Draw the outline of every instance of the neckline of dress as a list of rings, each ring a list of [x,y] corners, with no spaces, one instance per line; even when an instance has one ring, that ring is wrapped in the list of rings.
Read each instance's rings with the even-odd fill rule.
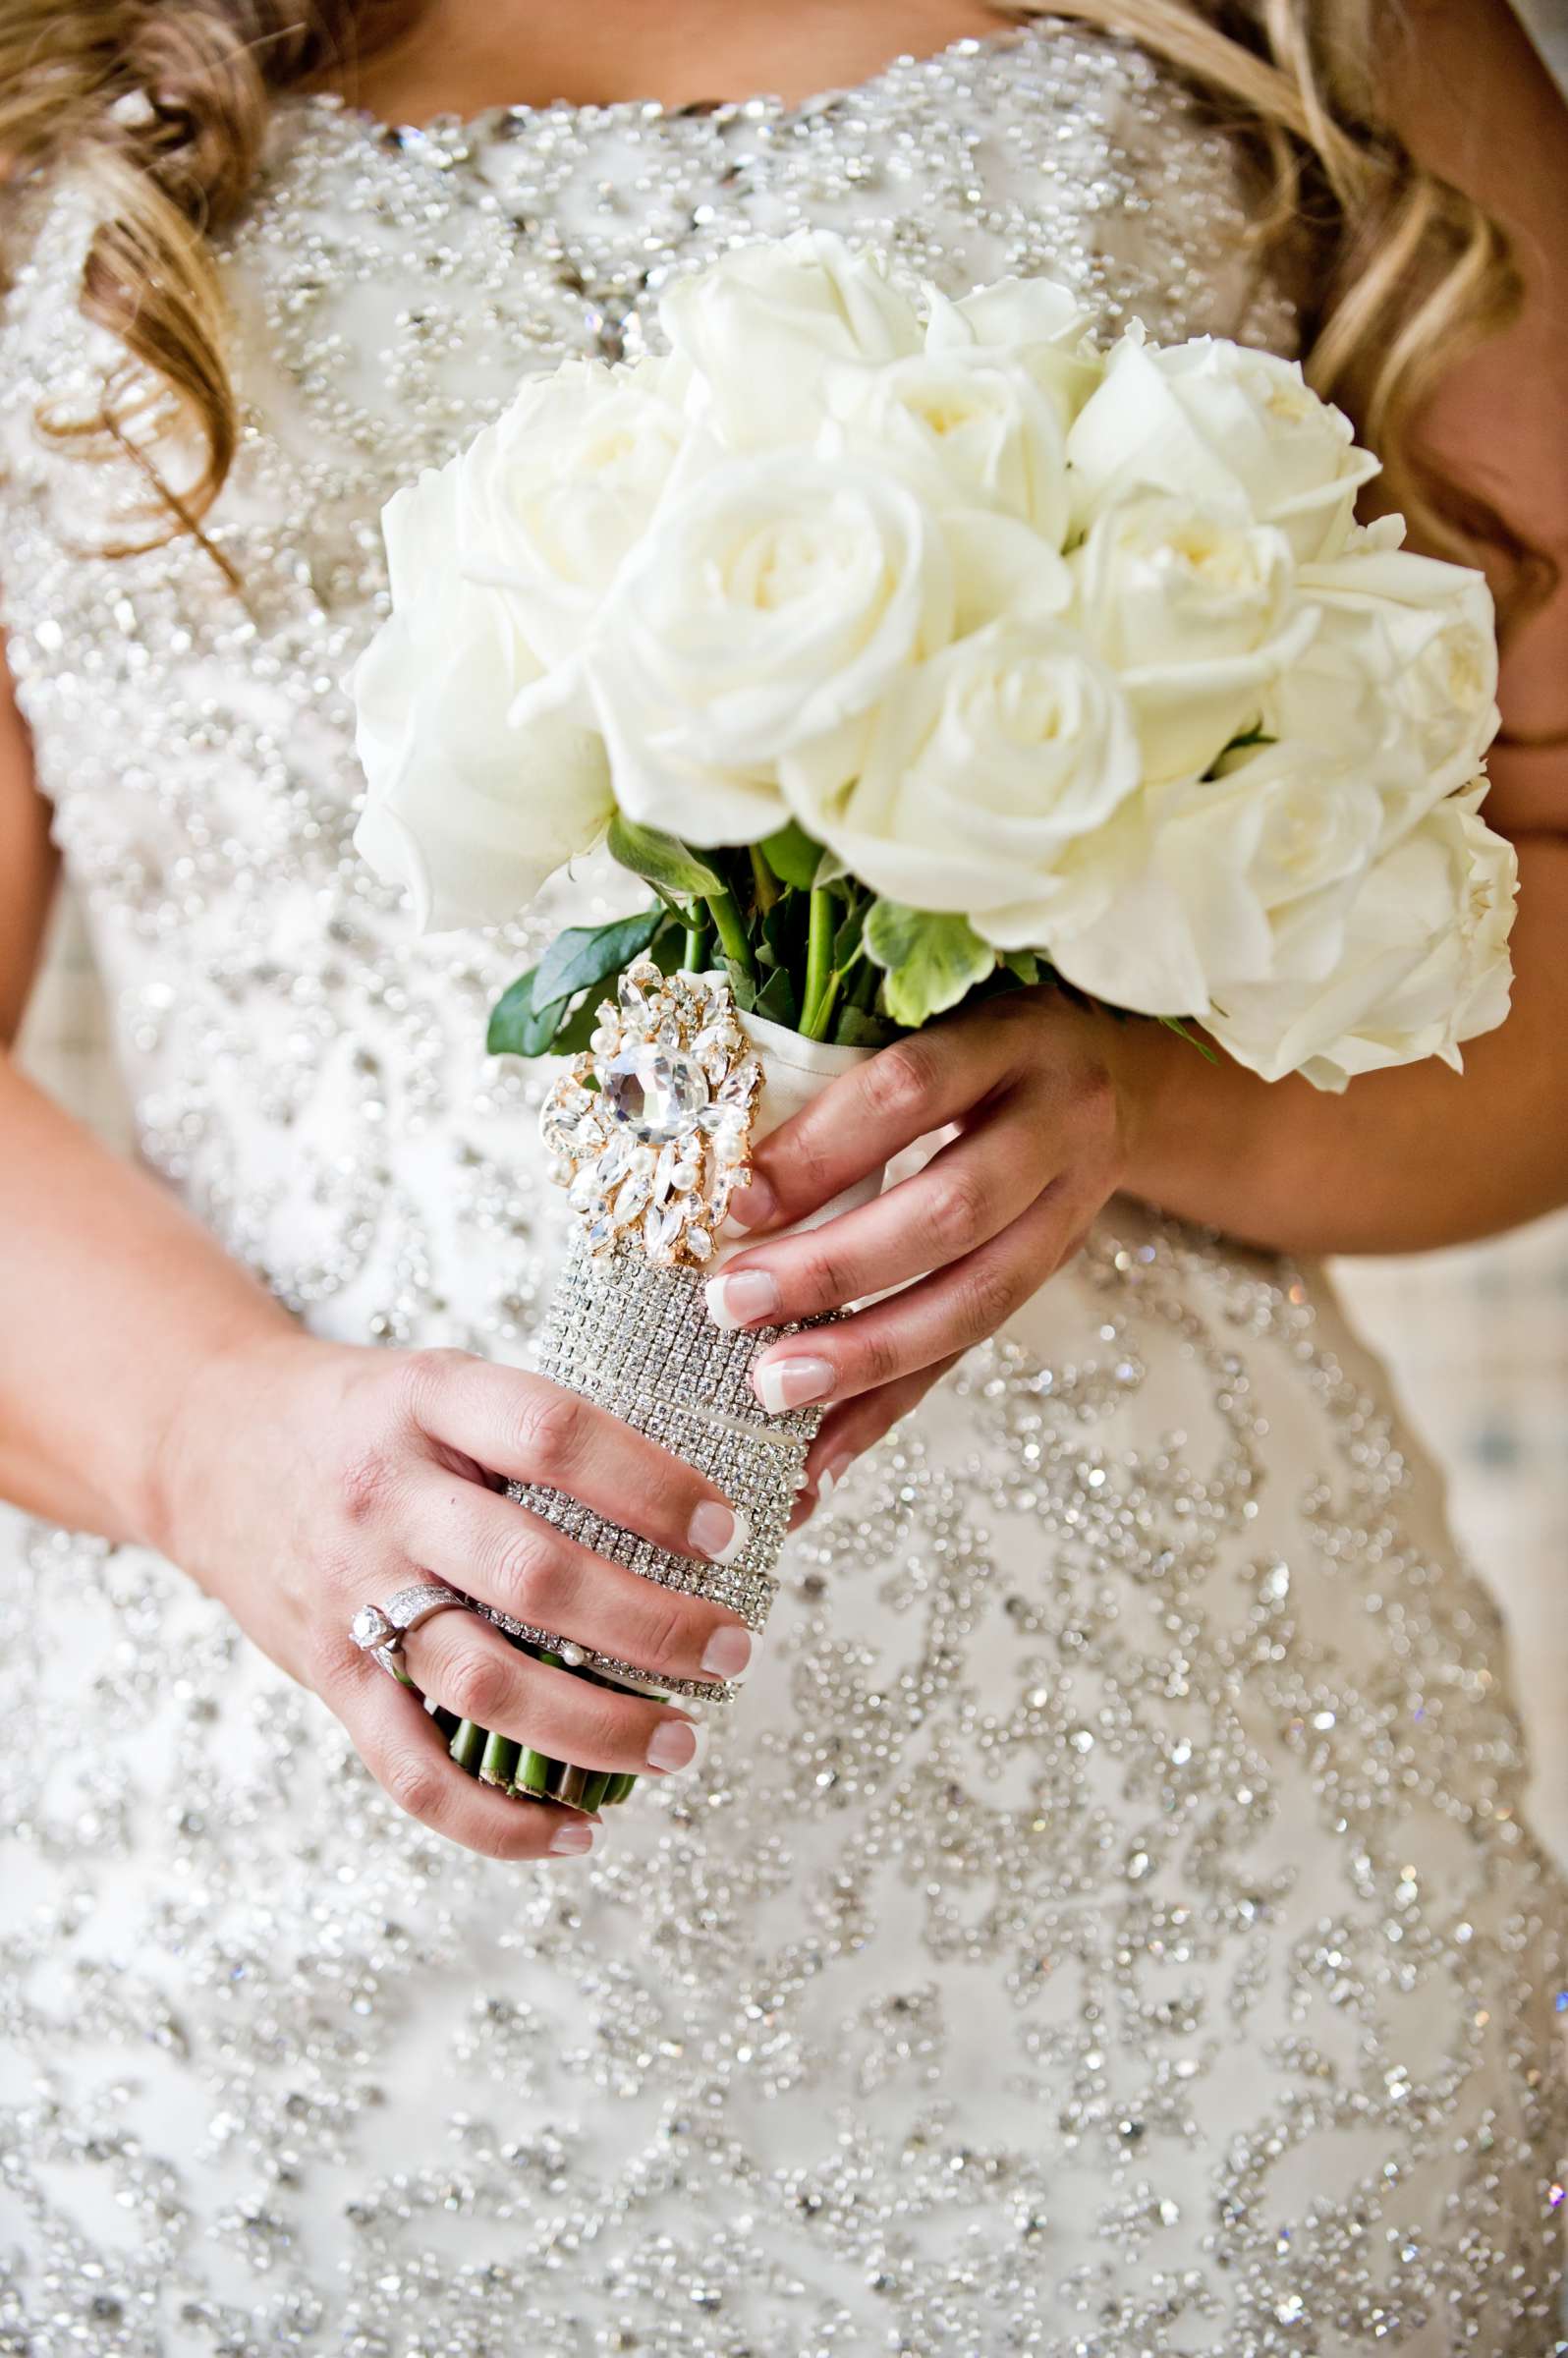
[[[420,124],[396,122],[332,91],[285,93],[275,104],[344,123],[372,144],[411,147],[478,144],[491,136],[510,131],[627,124],[714,126],[746,119],[783,126],[871,101],[911,80],[935,79],[958,64],[989,63],[1013,52],[1054,20],[1043,13],[1000,27],[993,33],[961,36],[926,54],[902,52],[860,82],[822,89],[795,102],[766,91],[740,98],[674,105],[655,99],[633,97],[600,101],[495,102],[466,116],[454,111],[437,113]]]

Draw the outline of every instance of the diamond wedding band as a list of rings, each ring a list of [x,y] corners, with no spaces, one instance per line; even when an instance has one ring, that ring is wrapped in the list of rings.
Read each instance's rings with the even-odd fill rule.
[[[443,1583],[425,1582],[396,1592],[383,1605],[367,1604],[359,1607],[350,1624],[350,1636],[357,1645],[373,1656],[389,1673],[415,1692],[419,1691],[400,1659],[406,1635],[446,1606],[456,1606],[475,1611],[473,1600]]]

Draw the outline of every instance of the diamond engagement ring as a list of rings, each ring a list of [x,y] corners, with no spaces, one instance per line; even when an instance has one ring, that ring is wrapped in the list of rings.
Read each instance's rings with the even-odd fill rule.
[[[359,1607],[350,1624],[350,1636],[358,1646],[373,1655],[380,1664],[408,1688],[419,1691],[400,1659],[406,1635],[446,1606],[458,1606],[471,1611],[476,1610],[473,1600],[445,1584],[425,1582],[396,1592],[383,1605],[367,1604]]]

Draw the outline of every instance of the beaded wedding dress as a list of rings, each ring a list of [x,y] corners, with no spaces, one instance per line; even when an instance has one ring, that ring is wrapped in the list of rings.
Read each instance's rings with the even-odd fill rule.
[[[790,1544],[758,1663],[696,1772],[643,1780],[585,1862],[502,1867],[430,1834],[387,1800],[338,1723],[166,1560],[0,1515],[7,1734],[0,1750],[0,2347],[29,2354],[342,2352],[346,2358],[980,2354],[1540,2358],[1555,2344],[1567,1889],[1519,1815],[1522,1756],[1498,1616],[1445,1534],[1440,1492],[1315,1268],[1255,1255],[1118,1204],[1009,1333],[968,1359]],[[318,1333],[398,1345],[455,1343],[521,1364],[566,1236],[532,1116],[548,1072],[483,1057],[486,1003],[565,914],[603,910],[610,880],[590,871],[506,935],[420,938],[349,846],[358,776],[344,680],[384,596],[379,506],[564,353],[641,350],[661,283],[738,238],[813,222],[875,241],[956,292],[1010,270],[1066,278],[1104,317],[1294,347],[1284,290],[1252,280],[1234,157],[1176,83],[1135,46],[1043,19],[805,103],[516,108],[402,134],[323,98],[283,100],[249,212],[223,242],[246,430],[210,531],[244,577],[243,602],[193,543],[106,560],[104,496],[141,487],[38,441],[38,398],[84,401],[118,349],[76,309],[87,199],[69,184],[29,197],[3,332],[4,622],[59,840],[87,911],[146,1158]]]

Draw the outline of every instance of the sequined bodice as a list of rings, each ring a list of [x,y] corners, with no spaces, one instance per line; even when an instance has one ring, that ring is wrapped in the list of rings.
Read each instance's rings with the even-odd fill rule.
[[[1564,1982],[1565,1887],[1518,1814],[1524,1766],[1497,1615],[1448,1541],[1437,1483],[1316,1270],[1246,1253],[1117,1204],[1004,1338],[968,1355],[790,1543],[759,1657],[699,1769],[644,1780],[591,1856],[552,1871],[499,1870],[399,1813],[318,1696],[295,1684],[170,1562],[0,1516],[0,1648],[9,1677],[0,1792],[0,2345],[140,2358],[1542,2358],[1552,2341],[1563,2115],[1548,2015]],[[123,560],[88,554],[140,481],[36,441],[37,397],[89,407],[117,349],[76,311],[87,198],[68,184],[28,198],[0,339],[0,602],[42,784],[86,909],[147,1157],[318,1331],[523,1356],[562,1241],[529,1108],[544,1077],[482,1053],[484,1010],[539,934],[616,888],[590,870],[506,933],[420,939],[350,849],[358,777],[344,679],[383,608],[380,504],[499,410],[522,371],[652,338],[660,285],[738,239],[812,223],[868,237],[955,291],[1011,270],[1066,278],[1101,317],[1294,346],[1289,303],[1252,276],[1235,157],[1172,77],[1135,46],[1048,18],[801,106],[510,110],[400,135],[317,98],[280,105],[253,201],[221,246],[244,434],[208,529],[244,578],[243,599],[190,541]]]
[[[242,601],[195,544],[98,563],[76,551],[104,541],[107,507],[145,496],[136,477],[41,447],[30,425],[38,396],[88,407],[115,347],[74,314],[85,204],[69,187],[41,216],[0,337],[8,548],[0,577],[14,671],[72,872],[84,892],[147,1153],[291,1299],[356,1332],[369,1319],[495,1335],[498,1309],[402,1184],[412,1142],[461,1154],[448,1188],[492,1202],[527,1124],[485,1122],[496,1101],[515,1117],[519,1082],[481,1061],[482,1002],[563,900],[503,940],[420,946],[347,843],[360,779],[343,681],[385,596],[378,510],[397,485],[444,459],[506,402],[520,375],[574,352],[635,353],[656,336],[659,289],[737,240],[814,222],[873,241],[956,292],[1008,271],[1055,273],[1084,293],[1110,333],[1133,310],[1159,333],[1213,328],[1289,346],[1290,307],[1248,273],[1235,156],[1177,85],[1135,47],[1050,20],[890,67],[859,89],[790,107],[766,98],[690,114],[645,107],[497,109],[471,123],[390,132],[329,98],[281,104],[255,202],[222,247],[245,425],[238,459],[208,529],[245,580]],[[422,1289],[392,1278],[399,1257],[428,1269]]]

